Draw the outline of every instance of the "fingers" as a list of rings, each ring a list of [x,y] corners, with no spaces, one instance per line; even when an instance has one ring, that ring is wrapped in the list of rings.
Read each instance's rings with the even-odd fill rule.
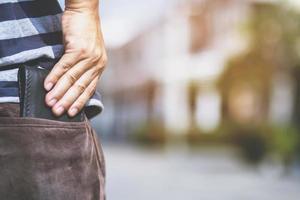
[[[60,115],[70,107],[76,100],[81,94],[86,93],[87,88],[88,88],[92,81],[94,81],[95,77],[98,81],[99,76],[100,76],[98,72],[94,71],[96,70],[92,68],[82,75],[79,80],[74,83],[63,96],[53,107],[52,109],[55,115]]]
[[[67,91],[82,75],[82,74],[87,70],[85,69],[90,67],[85,59],[84,61],[81,61],[69,70],[60,78],[59,79],[52,90],[49,92],[47,94],[45,99],[48,106],[53,106]]]
[[[87,87],[86,87],[80,84],[84,84],[84,80],[81,80],[75,83],[74,85],[58,103],[54,106],[53,105],[52,111],[57,115],[61,115],[64,111],[68,110],[68,114],[72,117],[76,115],[85,105],[86,103],[89,99],[94,93],[96,89],[97,83],[100,76],[99,74],[98,76],[94,77],[90,83],[89,83]]]
[[[84,107],[86,103],[95,92],[96,90],[97,83],[99,79],[99,76],[93,79],[93,80],[87,88],[84,93],[81,94],[72,105],[68,111],[68,113],[70,116],[74,116],[75,115]]]
[[[84,59],[80,61],[64,73],[58,80],[54,87],[51,91],[47,93],[45,100],[46,104],[51,107],[54,114],[58,116],[62,115],[65,111],[69,110],[69,115],[72,116],[76,115],[82,108],[92,95],[95,90],[97,82],[101,74],[105,67],[106,58],[96,62],[92,59]],[[74,102],[77,102],[75,107],[70,108]]]
[[[81,60],[81,57],[79,52],[72,52],[68,53],[65,53],[52,69],[46,78],[44,82],[44,88],[48,91],[55,85],[60,78],[62,76],[77,63]]]
[[[85,104],[89,99],[92,94],[91,91],[95,91],[96,85],[99,78],[106,65],[107,58],[105,50],[100,49],[92,51],[93,53],[85,51],[80,51],[66,52],[57,64],[53,67],[51,71],[45,79],[44,84],[45,89],[49,91],[46,96],[45,102],[48,106],[52,108],[53,113],[58,116],[62,114],[67,110],[69,110],[69,115],[74,116]],[[73,107],[71,112],[69,108],[74,104],[72,103],[77,102],[75,107]],[[95,85],[93,89],[92,87],[93,83]]]

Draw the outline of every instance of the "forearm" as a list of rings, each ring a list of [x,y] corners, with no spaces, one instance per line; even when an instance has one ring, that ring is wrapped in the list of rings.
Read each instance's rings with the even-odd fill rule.
[[[65,0],[65,6],[66,10],[83,11],[83,10],[92,11],[97,11],[98,13],[99,1],[100,0]]]

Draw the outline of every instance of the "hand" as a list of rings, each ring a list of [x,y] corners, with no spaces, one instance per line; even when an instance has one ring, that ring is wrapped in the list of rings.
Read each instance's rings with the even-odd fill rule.
[[[98,9],[93,10],[87,9],[66,9],[62,17],[62,27],[65,51],[64,54],[45,79],[44,86],[48,92],[45,99],[47,105],[51,107],[53,112],[57,117],[67,111],[69,116],[74,116],[83,108],[89,99],[95,92],[97,83],[106,64],[107,58],[100,26],[100,21],[98,11]]]

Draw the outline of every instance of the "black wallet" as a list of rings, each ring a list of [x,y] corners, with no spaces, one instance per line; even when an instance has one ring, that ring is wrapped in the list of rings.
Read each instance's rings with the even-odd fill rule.
[[[68,122],[79,122],[84,121],[84,112],[81,110],[75,117],[70,117],[66,112],[62,115],[58,117],[54,115],[50,107],[46,105],[45,100],[45,96],[47,92],[44,88],[44,80],[50,71],[50,70],[42,67],[38,65],[23,65],[19,68],[18,73],[19,94],[20,100],[20,117],[30,117],[47,119]]]

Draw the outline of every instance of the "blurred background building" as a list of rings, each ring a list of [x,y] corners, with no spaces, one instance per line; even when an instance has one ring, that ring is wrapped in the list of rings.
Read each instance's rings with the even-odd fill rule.
[[[108,181],[108,197],[113,200],[122,199],[202,199],[206,200],[217,199],[239,200],[243,199],[284,199],[295,200],[300,198],[300,166],[299,161],[300,141],[300,4],[298,0],[156,0],[150,1],[126,0],[101,1],[102,27],[109,57],[109,64],[99,83],[99,90],[102,94],[105,111],[91,121],[98,132],[103,144],[107,159]]]
[[[208,131],[215,129],[221,121],[221,98],[216,87],[216,81],[222,72],[229,56],[241,50],[245,44],[238,33],[237,27],[245,17],[251,3],[243,1],[154,1],[146,4],[142,2],[131,3],[125,16],[134,15],[123,20],[118,19],[119,15],[126,10],[127,5],[122,6],[122,0],[119,7],[117,3],[113,3],[119,10],[117,19],[109,19],[103,22],[103,29],[107,36],[107,44],[111,58],[107,74],[102,80],[107,87],[102,87],[105,98],[110,114],[101,116],[105,121],[104,125],[108,135],[123,138],[135,132],[137,126],[152,125],[162,127],[171,134],[184,134],[191,127],[192,123]],[[203,90],[193,98],[191,89],[195,84],[197,90]]]

